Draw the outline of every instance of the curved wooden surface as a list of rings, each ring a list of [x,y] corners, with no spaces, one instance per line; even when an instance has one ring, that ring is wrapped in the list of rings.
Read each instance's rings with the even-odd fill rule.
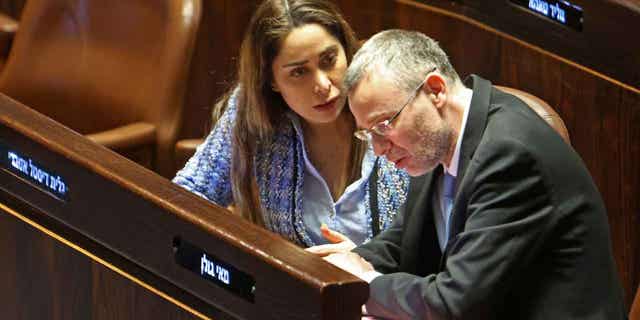
[[[188,311],[177,313],[226,319],[230,317],[244,319],[358,319],[368,294],[368,285],[361,280],[329,264],[289,242],[187,191],[154,173],[66,128],[50,119],[0,94],[0,164],[0,234],[4,240],[0,248],[0,256],[7,257],[0,266],[0,274],[10,282],[3,288],[0,303],[0,310],[17,309],[18,316],[25,313],[28,319],[42,319],[39,315],[58,312],[62,308],[79,303],[78,308],[59,318],[79,317],[99,312],[106,306],[114,318],[134,318],[140,314],[157,315],[148,318],[166,318],[170,305],[175,304]],[[208,281],[177,264],[174,255],[178,240],[183,244],[188,242],[253,277],[255,284],[251,299],[246,299]],[[10,157],[7,150],[20,154],[64,179],[68,192],[63,196],[55,194],[12,169],[7,162]],[[140,300],[131,301],[116,293],[102,294],[102,290],[121,289],[145,292],[131,283],[119,285],[108,280],[88,281],[86,277],[114,277],[104,267],[122,275],[116,268],[132,276],[127,278],[136,284],[151,288],[154,294],[162,293],[162,299],[146,299],[149,293],[134,296]],[[30,304],[44,306],[42,311],[25,311]],[[91,259],[77,258],[77,251]],[[58,241],[43,237],[42,232]],[[45,248],[30,247],[41,243]],[[73,249],[62,249],[60,243]],[[80,275],[76,283],[74,273]],[[201,262],[198,254],[198,270]],[[156,302],[147,305],[147,300]]]

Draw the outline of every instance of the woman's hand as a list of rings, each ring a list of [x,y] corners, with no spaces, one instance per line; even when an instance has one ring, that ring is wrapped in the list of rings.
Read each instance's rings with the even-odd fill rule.
[[[320,228],[323,236],[332,244],[328,244],[315,246],[305,249],[307,251],[315,254],[322,257],[335,253],[342,253],[349,252],[356,247],[355,243],[351,241],[348,237],[338,232],[329,229],[327,225],[323,223]]]

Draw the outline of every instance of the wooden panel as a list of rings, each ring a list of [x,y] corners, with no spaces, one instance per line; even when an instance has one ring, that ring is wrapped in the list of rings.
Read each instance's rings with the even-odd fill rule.
[[[0,255],[4,258],[0,268],[3,290],[0,291],[0,314],[3,319],[183,319],[197,319],[197,317],[109,269],[25,223],[4,210],[0,210]],[[5,198],[1,204],[6,204]]]
[[[229,88],[236,72],[237,56],[245,28],[252,13],[258,2],[243,0],[221,0],[209,1],[205,0],[202,4],[202,17],[191,67],[185,103],[186,109],[181,134],[182,138],[199,138],[207,133],[210,126],[210,115],[211,109],[217,98]]]
[[[640,42],[629,40],[628,30],[640,30],[640,2],[625,0],[570,0],[571,3],[583,9],[583,29],[578,31],[557,23],[514,4],[510,0],[496,1],[459,0],[454,1],[440,0],[417,0],[423,3],[441,8],[453,13],[458,13],[500,30],[549,51],[596,70],[634,87],[640,87]]]

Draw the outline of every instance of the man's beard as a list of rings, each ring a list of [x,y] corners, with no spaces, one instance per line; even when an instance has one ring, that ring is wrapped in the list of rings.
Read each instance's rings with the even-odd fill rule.
[[[453,129],[444,121],[429,125],[424,115],[417,115],[413,123],[418,138],[416,139],[417,143],[413,155],[412,163],[407,171],[412,175],[422,175],[432,170],[440,163],[444,163],[451,147],[451,141],[453,134]]]

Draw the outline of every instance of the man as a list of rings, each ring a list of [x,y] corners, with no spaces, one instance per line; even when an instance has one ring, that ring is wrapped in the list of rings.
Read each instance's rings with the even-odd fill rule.
[[[368,314],[392,319],[625,319],[620,285],[612,256],[606,211],[599,193],[581,159],[544,120],[517,98],[493,88],[490,82],[474,75],[463,84],[442,50],[435,41],[417,32],[391,30],[379,33],[366,42],[354,58],[345,78],[350,107],[361,130],[355,136],[372,142],[376,154],[383,155],[413,176],[405,210],[390,229],[350,252],[327,255],[326,260],[370,282],[370,297],[365,306]]]

